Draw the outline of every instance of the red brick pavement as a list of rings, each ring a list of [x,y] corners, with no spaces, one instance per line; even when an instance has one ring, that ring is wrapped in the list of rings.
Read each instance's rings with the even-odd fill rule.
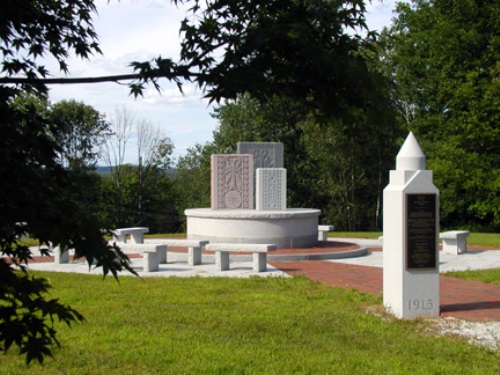
[[[449,277],[440,276],[440,300],[442,316],[450,316],[475,321],[500,321],[500,286],[493,285],[472,281],[467,281]],[[271,265],[291,275],[303,275],[312,280],[318,281],[341,287],[356,289],[363,292],[381,296],[383,287],[383,274],[382,268],[321,261],[298,261],[296,262],[270,262]]]

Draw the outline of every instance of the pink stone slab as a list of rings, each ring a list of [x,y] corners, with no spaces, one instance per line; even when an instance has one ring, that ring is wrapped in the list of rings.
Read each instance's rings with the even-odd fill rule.
[[[254,209],[254,181],[253,156],[248,154],[215,154],[211,156],[211,209]]]

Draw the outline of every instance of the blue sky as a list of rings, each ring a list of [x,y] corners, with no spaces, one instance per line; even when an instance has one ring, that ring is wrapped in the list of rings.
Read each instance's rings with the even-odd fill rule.
[[[149,60],[158,56],[177,58],[179,43],[179,23],[184,15],[184,11],[173,6],[169,0],[120,0],[95,0],[99,14],[94,20],[95,29],[98,34],[103,55],[97,55],[87,61],[75,59],[69,61],[70,76],[75,77],[124,74],[131,73],[130,62]],[[174,158],[186,153],[187,148],[192,147],[197,143],[203,144],[212,139],[212,133],[218,123],[210,116],[212,109],[206,100],[201,99],[202,93],[193,86],[184,86],[184,97],[175,86],[166,81],[162,85],[161,94],[152,87],[146,90],[143,98],[136,99],[129,95],[128,86],[111,83],[52,86],[50,93],[51,102],[55,102],[65,99],[75,99],[91,106],[112,118],[117,106],[125,106],[139,118],[147,121],[161,129],[165,135],[170,137],[175,147]],[[374,0],[367,5],[367,20],[370,29],[379,30],[390,23],[396,0]],[[128,142],[126,162],[137,163],[137,146],[133,134]],[[53,67],[49,61],[47,66],[54,76],[61,76]]]

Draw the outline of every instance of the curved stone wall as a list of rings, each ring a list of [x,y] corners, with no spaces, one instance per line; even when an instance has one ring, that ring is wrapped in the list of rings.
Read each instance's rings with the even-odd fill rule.
[[[187,239],[205,239],[211,242],[230,243],[269,243],[276,244],[278,248],[296,248],[311,247],[316,244],[318,236],[318,222],[320,213],[319,209],[289,208],[285,210],[275,211],[241,210],[215,210],[208,208],[185,209],[187,221]]]

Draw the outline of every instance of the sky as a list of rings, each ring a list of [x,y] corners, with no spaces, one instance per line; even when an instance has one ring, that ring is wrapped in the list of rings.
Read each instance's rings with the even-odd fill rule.
[[[148,61],[159,56],[177,59],[179,52],[179,31],[180,21],[185,17],[185,10],[174,7],[169,0],[95,0],[99,14],[94,19],[94,28],[98,35],[102,55],[96,55],[87,60],[69,59],[69,77],[89,77],[132,73],[132,68],[128,66],[132,61]],[[188,148],[211,141],[218,122],[209,115],[214,111],[206,99],[202,99],[203,94],[193,86],[185,85],[183,96],[175,86],[164,79],[161,83],[161,93],[152,87],[146,89],[143,97],[134,98],[126,84],[108,83],[68,85],[52,85],[50,91],[50,99],[53,103],[63,100],[75,99],[93,107],[111,120],[115,115],[117,108],[125,107],[138,119],[144,120],[159,128],[174,144],[174,158],[184,155]],[[379,30],[390,24],[396,0],[375,0],[367,4],[367,21],[370,30]],[[137,164],[137,142],[133,133],[128,141],[125,162]],[[50,60],[46,63],[53,76],[60,77],[54,64]]]

